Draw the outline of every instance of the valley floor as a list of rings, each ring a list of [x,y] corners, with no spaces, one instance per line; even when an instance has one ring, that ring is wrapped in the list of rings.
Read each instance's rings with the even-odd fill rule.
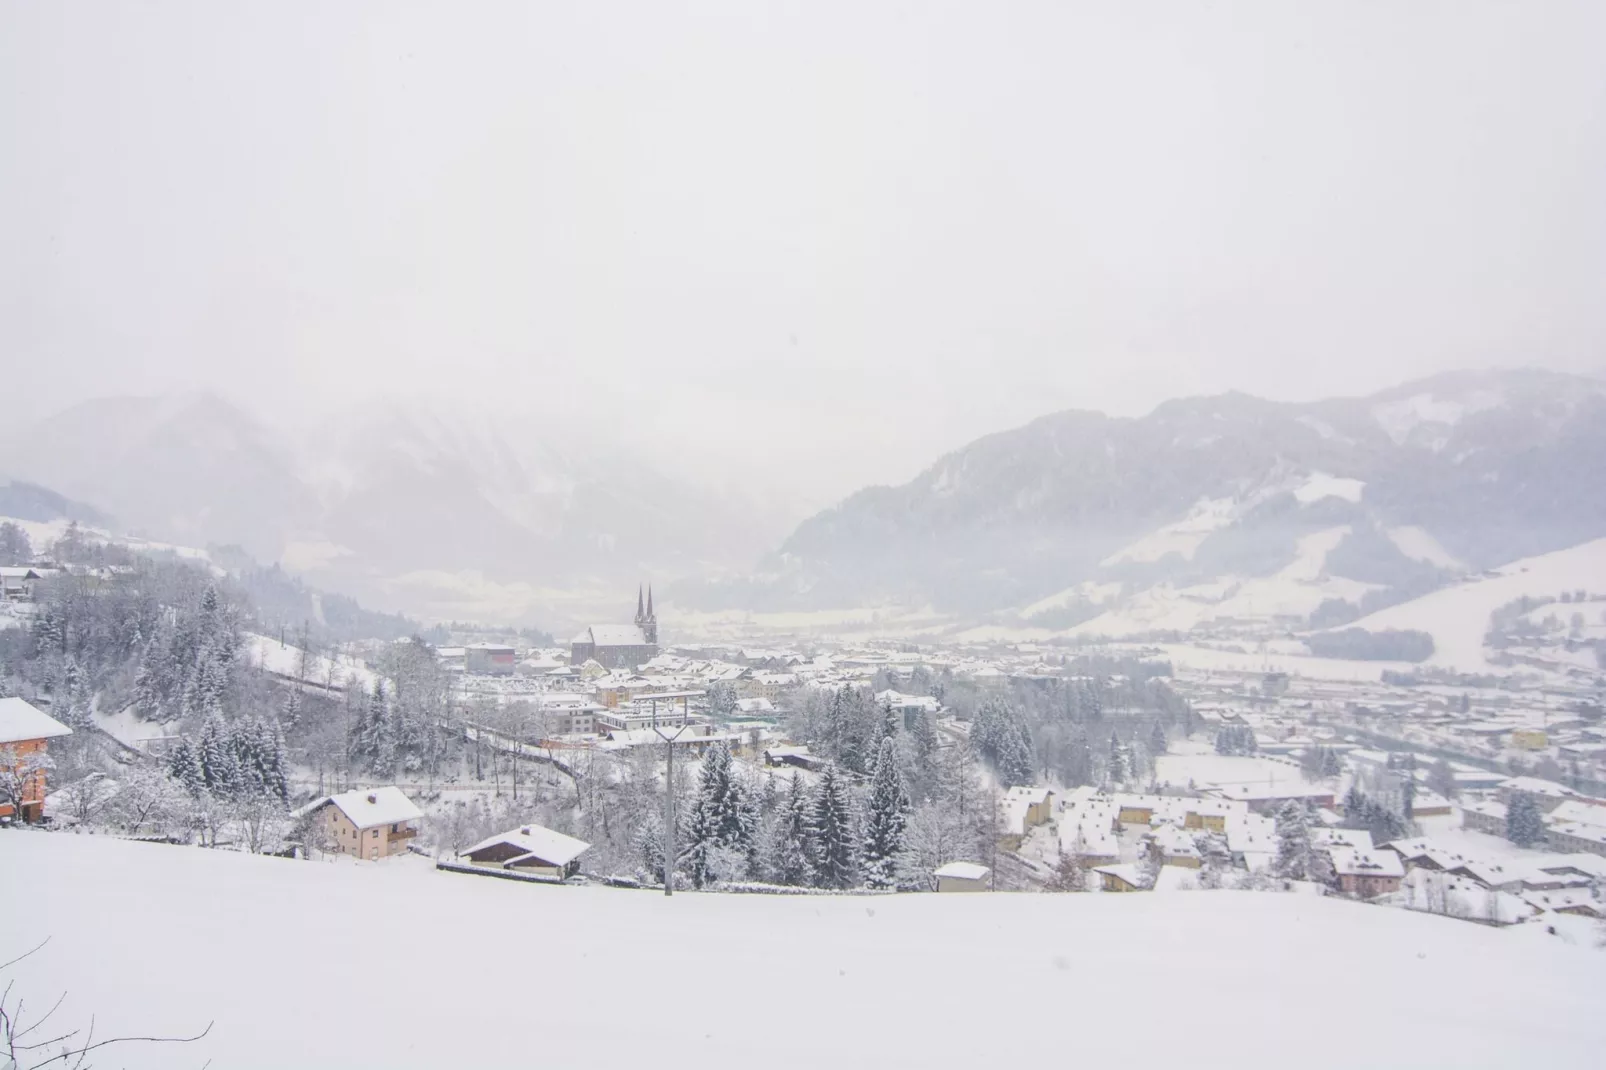
[[[1606,1035],[1597,1000],[1606,983],[1606,953],[1438,917],[1301,895],[1218,891],[1157,895],[936,895],[777,897],[538,886],[436,872],[418,856],[378,864],[303,862],[60,833],[0,832],[0,960],[51,937],[44,949],[9,971],[31,1005],[69,994],[58,1016],[74,1026],[96,1016],[96,1034],[185,1034],[216,1020],[207,1039],[191,1047],[119,1046],[101,1062],[121,1067],[271,1067],[644,1066],[1022,1066],[1058,1064],[1176,1066],[1598,1066]]]

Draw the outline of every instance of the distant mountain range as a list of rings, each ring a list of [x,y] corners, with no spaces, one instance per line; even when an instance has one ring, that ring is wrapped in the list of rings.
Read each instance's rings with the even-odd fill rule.
[[[1229,615],[1306,617],[1325,602],[1335,619],[1434,587],[1448,578],[1606,536],[1606,383],[1539,371],[1447,374],[1368,396],[1299,404],[1273,402],[1238,393],[1173,401],[1136,420],[1069,410],[976,441],[942,458],[904,486],[868,488],[803,522],[747,580],[682,585],[671,592],[687,603],[774,612],[882,604],[932,608],[945,615],[1105,634],[1174,629]]]
[[[643,459],[607,451],[606,432],[559,447],[527,429],[397,404],[370,402],[309,433],[269,426],[221,398],[207,394],[150,398],[118,397],[85,402],[0,438],[0,473],[46,486],[110,512],[123,532],[194,546],[237,545],[261,562],[280,562],[320,584],[383,608],[442,618],[503,620],[550,625],[608,606],[623,614],[639,580],[704,573],[755,560],[785,529],[748,502],[686,485],[655,472]]]
[[[1462,576],[1606,535],[1606,383],[1552,372],[1451,373],[1365,397],[1292,404],[1235,394],[1171,401],[1136,420],[1070,410],[983,438],[941,458],[906,485],[867,488],[785,532],[779,514],[745,498],[685,485],[608,446],[608,434],[537,434],[539,415],[520,425],[371,401],[308,433],[269,426],[214,395],[92,400],[0,437],[0,474],[21,481],[0,489],[0,515],[113,518],[122,532],[194,546],[231,545],[375,607],[431,618],[534,623],[550,629],[630,611],[628,596],[643,576],[657,581],[672,636],[676,610],[811,611],[888,606],[931,612],[955,627],[986,623],[1013,634],[1154,634],[1242,617],[1337,625]]]

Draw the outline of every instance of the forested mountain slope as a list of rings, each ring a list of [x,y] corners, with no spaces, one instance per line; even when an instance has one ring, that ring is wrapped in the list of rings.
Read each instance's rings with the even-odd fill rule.
[[[802,523],[749,581],[686,592],[700,602],[779,610],[894,602],[972,616],[1007,610],[1064,629],[1163,585],[1168,590],[1279,577],[1309,586],[1288,610],[1302,617],[1330,598],[1355,604],[1373,590],[1397,597],[1429,589],[1450,577],[1579,543],[1606,533],[1606,388],[1596,381],[1542,371],[1450,374],[1365,397],[1293,405],[1234,394],[1169,402],[1137,420],[1069,410],[980,440],[942,458],[906,485],[868,488]]]

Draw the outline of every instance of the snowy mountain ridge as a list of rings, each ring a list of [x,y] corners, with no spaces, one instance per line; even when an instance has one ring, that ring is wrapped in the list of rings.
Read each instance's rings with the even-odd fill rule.
[[[979,440],[946,456],[902,487],[870,487],[802,523],[746,582],[679,590],[688,600],[778,613],[861,605],[930,607],[954,620],[1077,634],[1187,630],[1204,622],[1239,616],[1304,621],[1331,600],[1330,613],[1354,619],[1386,602],[1404,600],[1473,573],[1606,536],[1606,485],[1586,474],[1606,470],[1606,383],[1538,370],[1448,374],[1360,398],[1286,404],[1235,394],[1171,401],[1137,420],[1069,410]]]

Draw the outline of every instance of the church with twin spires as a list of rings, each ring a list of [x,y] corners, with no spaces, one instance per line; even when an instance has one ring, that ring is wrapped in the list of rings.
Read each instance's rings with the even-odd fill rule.
[[[638,602],[634,625],[595,624],[590,626],[574,637],[571,643],[571,665],[577,668],[589,660],[594,660],[607,669],[635,669],[659,654],[657,624],[650,585],[644,590],[638,586]]]

